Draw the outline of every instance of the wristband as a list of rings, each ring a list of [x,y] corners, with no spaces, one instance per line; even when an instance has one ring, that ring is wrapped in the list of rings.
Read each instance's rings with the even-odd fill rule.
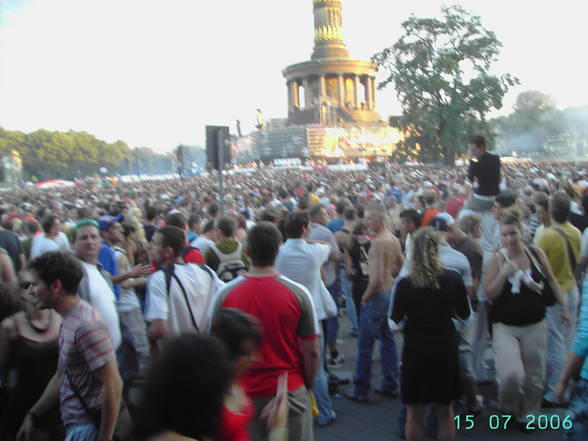
[[[285,440],[288,438],[288,434],[289,432],[287,427],[278,427],[280,428],[275,428],[270,431],[268,440],[271,441],[280,441]]]

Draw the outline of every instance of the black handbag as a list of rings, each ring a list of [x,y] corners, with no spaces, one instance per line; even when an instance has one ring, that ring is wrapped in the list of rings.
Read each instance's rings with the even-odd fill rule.
[[[544,298],[546,306],[553,306],[556,302],[556,297],[552,287],[548,280],[546,276],[547,273],[544,269],[538,256],[533,248],[528,249],[524,247],[531,262],[537,269],[539,273],[543,283],[543,287],[542,294]]]

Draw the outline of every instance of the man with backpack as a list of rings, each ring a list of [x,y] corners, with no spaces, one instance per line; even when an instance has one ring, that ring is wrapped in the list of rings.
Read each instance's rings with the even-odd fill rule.
[[[160,269],[150,277],[148,285],[147,304],[145,316],[146,320],[151,323],[149,330],[149,336],[155,341],[188,332],[203,332],[208,328],[208,309],[216,292],[224,285],[213,271],[205,265],[199,264],[184,263],[181,256],[185,246],[185,234],[181,229],[171,226],[165,226],[156,232],[150,245],[150,254],[153,261]]]
[[[230,282],[248,270],[249,266],[249,262],[244,253],[244,246],[234,238],[236,227],[235,221],[231,217],[222,216],[216,219],[215,224],[220,240],[215,244],[210,246],[205,255],[205,261],[208,266],[213,269],[223,282]]]

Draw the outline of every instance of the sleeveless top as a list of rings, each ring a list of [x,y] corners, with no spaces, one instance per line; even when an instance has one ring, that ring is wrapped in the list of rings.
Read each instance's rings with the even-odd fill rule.
[[[540,322],[545,317],[546,305],[544,296],[540,293],[530,288],[522,282],[520,285],[520,292],[515,294],[511,292],[512,288],[511,280],[507,279],[503,285],[502,292],[498,299],[492,303],[490,314],[491,323],[501,323],[514,326],[523,326]],[[543,278],[541,272],[529,256],[530,264],[530,276],[536,282],[542,282],[547,283]]]
[[[58,343],[57,336],[54,341],[44,342],[37,342],[21,335],[16,318],[13,315],[16,329],[18,335],[11,341],[8,357],[10,368],[16,372],[17,378],[17,383],[14,391],[13,398],[9,404],[8,418],[11,422],[20,424],[28,411],[39,398],[50,380],[57,370],[58,354]],[[42,420],[55,418],[59,419],[58,405],[42,416]]]

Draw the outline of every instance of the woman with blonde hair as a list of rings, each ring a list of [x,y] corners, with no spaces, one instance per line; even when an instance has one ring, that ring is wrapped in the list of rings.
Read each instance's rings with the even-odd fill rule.
[[[411,441],[422,441],[426,404],[437,404],[439,427],[437,440],[442,441],[455,440],[455,429],[451,402],[458,399],[462,396],[462,384],[458,362],[457,336],[452,320],[455,314],[464,319],[471,315],[464,282],[457,272],[443,268],[439,258],[439,235],[430,227],[418,229],[413,238],[413,256],[408,274],[398,281],[391,318],[397,324],[405,320],[401,378],[401,394],[402,402],[407,405],[406,440]]]

